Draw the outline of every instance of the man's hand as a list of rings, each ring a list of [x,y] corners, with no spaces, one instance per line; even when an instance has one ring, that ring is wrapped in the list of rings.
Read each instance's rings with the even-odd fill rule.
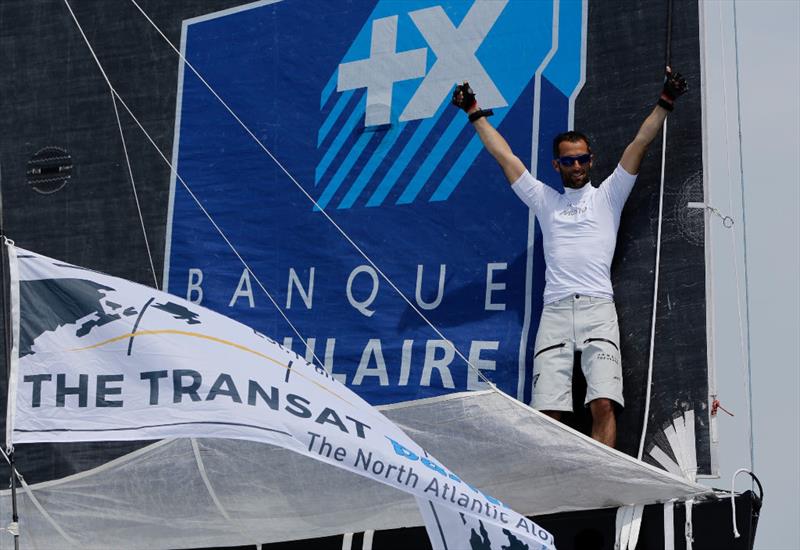
[[[668,65],[665,70],[665,79],[661,93],[656,106],[650,115],[644,121],[632,142],[627,146],[620,161],[621,166],[630,174],[638,174],[641,162],[648,147],[659,133],[668,114],[673,110],[675,100],[689,89],[685,79],[678,72],[674,73]]]
[[[678,73],[673,73],[670,67],[666,67],[665,75],[665,79],[658,105],[671,112],[674,107],[674,103],[677,98],[688,90],[688,82]]]
[[[525,172],[525,166],[513,153],[505,140],[485,118],[493,114],[492,109],[485,110],[479,109],[476,101],[475,94],[466,81],[456,86],[451,99],[452,104],[466,112],[477,133],[487,150],[495,159],[501,167],[508,181],[513,184]]]
[[[475,94],[466,81],[462,84],[456,86],[452,96],[451,103],[468,113],[477,105]]]

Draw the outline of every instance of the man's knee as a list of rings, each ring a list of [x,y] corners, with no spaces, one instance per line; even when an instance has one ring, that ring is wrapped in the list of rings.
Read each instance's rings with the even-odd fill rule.
[[[562,411],[552,410],[542,410],[540,412],[558,421],[561,421],[562,415]]]
[[[590,402],[590,408],[593,418],[597,419],[613,417],[615,412],[613,400],[605,398],[599,398]]]

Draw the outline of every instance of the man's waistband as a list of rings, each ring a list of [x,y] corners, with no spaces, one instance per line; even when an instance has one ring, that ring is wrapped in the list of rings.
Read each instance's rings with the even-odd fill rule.
[[[558,297],[554,300],[546,302],[544,306],[552,306],[570,304],[577,302],[580,303],[614,303],[613,297],[595,295],[578,293],[572,293],[565,296]]]

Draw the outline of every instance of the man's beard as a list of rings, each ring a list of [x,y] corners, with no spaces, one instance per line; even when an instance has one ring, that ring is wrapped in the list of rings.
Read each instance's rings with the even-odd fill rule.
[[[577,181],[563,171],[560,172],[561,177],[564,187],[573,188],[580,188],[590,181],[590,170],[588,167],[583,170],[583,174]]]

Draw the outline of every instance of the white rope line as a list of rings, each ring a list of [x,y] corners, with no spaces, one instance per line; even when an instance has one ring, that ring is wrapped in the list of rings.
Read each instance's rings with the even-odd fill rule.
[[[79,546],[77,541],[67,534],[55,521],[44,508],[34,494],[33,491],[27,483],[19,471],[14,466],[12,473],[19,481],[26,494],[37,509],[47,521],[69,544],[76,547]],[[8,464],[11,465],[10,459],[5,450],[4,451],[0,445],[0,452]]]
[[[63,0],[103,76],[106,80],[114,95],[119,101],[169,168],[212,225],[235,255],[286,322],[302,342],[310,349],[306,341],[295,326],[291,322],[272,296],[267,290],[241,255],[211,216],[175,168],[162,152],[153,139],[119,94],[112,86],[102,66],[72,9],[68,0]],[[323,364],[312,350],[313,357],[321,367]]]
[[[69,543],[73,546],[78,547],[80,546],[77,541],[67,534],[45,509],[36,497],[22,475],[16,472],[19,480],[26,494],[37,509],[54,529]]]
[[[231,518],[219,499],[215,491],[207,474],[200,452],[199,446],[195,438],[191,438],[191,443],[198,470],[209,494],[218,510],[225,519],[230,522]]]
[[[748,393],[748,406],[750,442],[750,463],[751,469],[755,469],[754,456],[754,435],[752,401],[752,353],[750,332],[749,295],[748,267],[747,252],[745,194],[744,189],[743,153],[741,112],[741,100],[739,76],[738,34],[736,0],[733,0],[734,44],[736,75],[737,122],[739,153],[740,187],[742,206],[742,246],[744,285],[746,348],[747,353],[746,358]]]
[[[735,482],[738,475],[745,472],[752,473],[749,469],[744,468],[740,468],[733,473],[731,480],[731,486],[730,495],[732,518],[732,522],[734,538],[740,538],[740,534],[737,527],[736,514],[735,491]]]
[[[752,492],[757,485],[760,494],[756,497],[752,497],[758,502],[763,501],[764,496],[763,487],[751,470],[746,468],[740,468],[734,472],[731,479],[730,500],[731,504],[732,522],[734,538],[740,538],[741,535],[738,530],[736,515],[735,486],[736,479],[740,473],[748,473],[751,479]],[[752,539],[753,535],[751,532],[750,537],[750,543],[752,546]]]
[[[649,416],[652,380],[654,364],[654,352],[656,328],[659,281],[662,223],[665,182],[667,131],[667,119],[663,121],[662,134],[661,165],[659,199],[655,266],[650,338],[648,361],[648,367],[646,387],[644,418],[637,458],[641,460],[643,456],[645,443],[649,421]]]
[[[11,535],[18,538],[20,534],[19,529],[19,522],[10,522],[8,527],[0,527],[0,532],[7,532]]]
[[[749,422],[747,426],[747,437],[750,448],[749,465],[752,471],[754,464],[754,447],[753,443],[751,381],[749,363],[749,347],[746,343],[744,331],[744,320],[742,314],[741,295],[742,297],[739,263],[739,257],[735,229],[731,234],[731,247],[733,258],[736,287],[736,301],[741,362],[740,362],[745,380],[745,396],[749,417]],[[723,108],[725,124],[724,140],[728,181],[732,182],[730,147],[728,140],[729,129],[726,75],[723,73],[722,77],[723,89]],[[719,11],[721,54],[721,67],[726,67],[726,51],[723,24],[722,1],[718,6]],[[732,193],[728,193],[729,212],[733,213]],[[742,204],[742,212],[744,212],[744,204]]]
[[[460,352],[457,348],[413,303],[396,285],[352,239],[317,202],[241,119],[210,85],[138,4],[135,0],[130,1],[134,5],[185,64],[261,149],[280,169],[301,192],[344,238],[404,301],[439,337],[447,342],[452,346],[455,353],[485,382],[491,387],[495,388],[492,382]]]
[[[142,212],[139,201],[132,169],[131,163],[128,152],[125,138],[116,102],[115,92],[112,88],[110,91],[114,107],[114,111],[119,131],[125,158],[134,198],[144,239],[155,288],[160,289],[148,239]],[[110,81],[106,80],[110,84]]]
[[[720,219],[723,226],[727,229],[732,228],[734,224],[734,220],[731,216],[724,214],[718,209],[711,205],[706,204],[704,207],[706,209],[710,212],[715,215]]]

